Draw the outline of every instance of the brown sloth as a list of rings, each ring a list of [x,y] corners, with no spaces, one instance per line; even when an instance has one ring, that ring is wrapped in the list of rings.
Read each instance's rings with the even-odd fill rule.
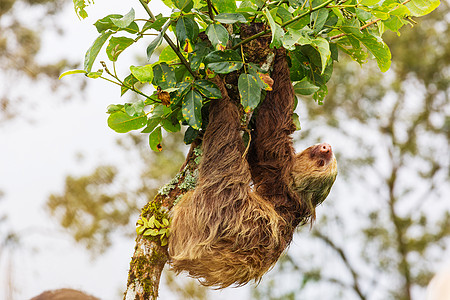
[[[291,241],[296,227],[314,219],[316,206],[325,200],[337,175],[337,164],[330,146],[325,143],[312,146],[296,155],[292,145],[291,135],[295,128],[292,119],[294,94],[284,49],[278,49],[271,77],[274,81],[273,90],[269,92],[257,112],[256,121],[247,158],[241,132],[239,110],[229,97],[222,79],[216,80],[224,98],[212,102],[210,106],[210,120],[203,139],[203,155],[199,170],[199,179],[195,190],[185,195],[174,208],[169,243],[170,264],[175,272],[187,271],[189,275],[200,280],[203,285],[224,288],[233,284],[242,286],[252,280],[258,281],[275,263]]]

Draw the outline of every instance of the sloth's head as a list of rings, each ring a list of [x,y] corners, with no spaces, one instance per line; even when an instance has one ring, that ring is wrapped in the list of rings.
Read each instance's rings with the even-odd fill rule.
[[[314,208],[325,200],[329,193],[337,175],[337,162],[330,145],[326,143],[322,143],[310,147],[295,156],[291,176],[291,187],[300,197],[302,201],[306,202],[314,213]]]

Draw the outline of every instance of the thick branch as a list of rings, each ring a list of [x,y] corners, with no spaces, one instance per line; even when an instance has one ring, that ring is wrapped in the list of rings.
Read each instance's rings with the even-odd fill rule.
[[[165,264],[168,260],[167,246],[162,246],[160,240],[160,236],[145,236],[141,234],[136,237],[135,251],[130,264],[126,292],[124,296],[124,300],[156,300],[158,296],[160,277]],[[195,150],[198,146],[201,140],[196,140],[192,145],[182,169],[165,187],[161,188],[156,197],[145,206],[141,211],[141,217],[149,219],[153,216],[159,221],[168,216],[168,213],[179,199],[187,192],[195,187],[195,175],[201,153]]]

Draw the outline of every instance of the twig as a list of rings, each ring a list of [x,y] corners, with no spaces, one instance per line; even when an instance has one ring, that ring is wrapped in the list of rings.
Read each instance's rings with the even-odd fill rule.
[[[312,8],[308,11],[284,23],[280,25],[282,28],[295,22],[307,15],[311,14],[311,13],[324,7],[330,3],[335,0],[329,0],[321,4],[316,7]],[[251,36],[235,45],[230,49],[234,50],[243,45],[270,32],[271,32],[271,28],[266,30],[258,33],[252,36]]]
[[[366,300],[367,298],[362,292],[359,285],[359,280],[358,275],[349,262],[345,253],[343,249],[338,246],[332,241],[327,237],[320,232],[316,230],[315,229],[314,234],[314,235],[321,239],[334,250],[336,251],[341,258],[345,265],[347,267],[351,274],[353,279],[353,283],[352,287],[354,290],[358,295],[361,300]]]
[[[212,18],[210,19],[214,21],[214,19],[213,8],[215,11],[215,9],[211,1],[212,0],[207,0],[208,12],[210,18]],[[217,15],[217,10],[216,13]]]
[[[372,25],[382,20],[381,18],[378,18],[362,26],[359,30],[362,31]],[[347,35],[347,33],[342,33],[331,37],[330,40],[334,40],[335,39],[340,38]],[[401,5],[405,5],[407,3],[411,1],[412,0],[407,0],[403,2],[400,5],[395,8],[396,10]]]
[[[166,33],[164,33],[163,36],[166,41],[169,45],[174,51],[180,59],[181,61],[189,72],[196,78],[198,77],[196,73],[192,70],[189,64],[184,57],[177,47]],[[139,0],[139,1],[146,11],[152,20],[155,21],[156,19],[145,1],[146,0]]]

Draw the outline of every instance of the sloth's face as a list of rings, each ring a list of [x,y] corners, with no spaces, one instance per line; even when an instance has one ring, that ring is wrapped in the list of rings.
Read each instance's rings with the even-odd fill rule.
[[[292,181],[292,187],[304,201],[306,196],[314,207],[323,202],[328,195],[335,180],[337,175],[337,163],[331,147],[328,143],[321,143],[308,148],[296,155],[291,175]]]

